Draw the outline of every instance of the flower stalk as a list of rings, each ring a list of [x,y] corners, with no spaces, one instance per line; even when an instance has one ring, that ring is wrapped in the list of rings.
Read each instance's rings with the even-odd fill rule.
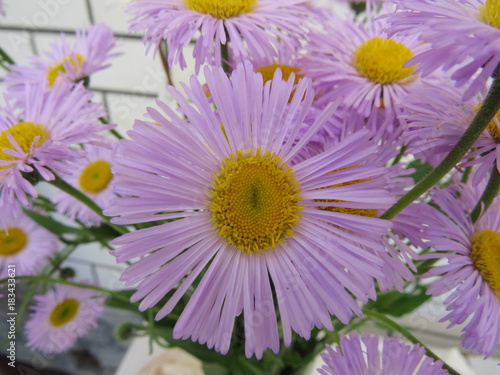
[[[466,131],[454,147],[441,163],[383,214],[381,218],[389,220],[393,218],[405,208],[440,181],[452,168],[456,166],[467,153],[495,115],[500,109],[500,78],[495,78],[485,99],[482,105]]]
[[[497,196],[500,190],[500,174],[497,169],[495,164],[492,170],[489,180],[485,189],[481,197],[474,208],[471,213],[471,218],[474,223],[479,219],[482,213],[486,212],[488,208]]]
[[[438,361],[443,361],[443,368],[447,370],[450,375],[460,375],[460,373],[456,371],[448,365],[438,356],[433,352],[425,345],[418,339],[407,330],[401,326],[397,323],[386,316],[377,312],[364,308],[363,311],[364,315],[372,319],[384,324],[389,327],[393,329],[413,344],[421,346],[425,348],[427,356],[431,357]]]

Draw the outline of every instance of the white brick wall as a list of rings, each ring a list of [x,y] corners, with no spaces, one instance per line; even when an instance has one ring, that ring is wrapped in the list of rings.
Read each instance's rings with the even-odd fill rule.
[[[165,92],[166,79],[158,56],[154,57],[152,53],[145,55],[145,49],[138,35],[127,35],[127,15],[124,11],[129,0],[4,0],[7,16],[0,19],[0,45],[19,64],[27,63],[29,57],[35,53],[39,54],[48,48],[51,42],[58,38],[58,32],[63,31],[70,33],[76,29],[92,23],[103,22],[113,28],[120,37],[118,50],[124,54],[113,60],[113,67],[105,71],[99,72],[92,77],[91,87],[105,104],[109,110],[111,120],[119,125],[119,130],[124,133],[133,126],[134,119],[141,118],[147,106],[153,106],[156,95],[166,101],[170,100]],[[78,277],[93,280],[108,288],[119,289],[122,284],[118,281],[123,265],[116,265],[114,259],[107,250],[95,245],[86,245],[76,250],[67,264],[77,270]],[[494,359],[484,362],[474,358],[472,364],[478,373],[490,373],[499,359]],[[447,332],[444,324],[437,324],[435,316],[428,316],[429,332]],[[178,68],[173,69],[174,81],[186,80],[193,70],[192,64],[187,71],[181,72]],[[417,312],[421,318],[429,308],[436,306],[434,302]],[[5,73],[0,69],[0,79]],[[0,83],[0,93],[5,88]],[[404,322],[412,325],[411,319]],[[186,52],[185,56],[190,56],[191,52]]]
[[[43,54],[58,37],[64,31],[69,42],[75,39],[72,35],[75,29],[87,26],[93,22],[105,22],[119,34],[117,51],[123,54],[111,60],[113,66],[92,76],[90,88],[96,93],[96,99],[102,101],[109,110],[111,121],[117,123],[122,134],[132,127],[135,118],[141,118],[147,106],[154,105],[155,98],[163,92],[167,83],[159,57],[152,54],[145,56],[145,49],[139,36],[127,34],[127,17],[125,10],[128,0],[4,0],[6,16],[0,19],[0,46],[19,64],[26,64],[32,54]],[[91,280],[105,287],[119,289],[123,285],[118,281],[123,265],[117,265],[113,256],[96,244],[82,246],[73,253],[67,264],[76,269],[78,278]],[[6,74],[0,68],[0,79]],[[5,90],[3,83],[0,87],[0,93]]]

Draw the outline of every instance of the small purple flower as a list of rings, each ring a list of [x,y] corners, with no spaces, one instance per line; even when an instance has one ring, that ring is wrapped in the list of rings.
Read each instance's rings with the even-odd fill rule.
[[[27,216],[21,213],[14,214],[10,207],[0,207],[0,278],[7,277],[7,265],[15,265],[17,275],[32,275],[39,271],[43,266],[49,264],[49,259],[58,249],[58,237],[37,224]]]
[[[420,85],[420,77],[412,72],[415,67],[404,67],[405,63],[412,57],[427,47],[419,41],[415,35],[389,38],[384,31],[386,24],[384,20],[374,20],[370,18],[353,20],[334,19],[329,25],[325,25],[325,31],[310,36],[311,41],[306,46],[307,52],[300,62],[304,75],[313,80],[313,86],[317,92],[317,105],[322,106],[343,96],[343,104],[350,113],[356,113],[376,123],[376,128],[389,127],[391,131],[399,108],[407,94]],[[380,122],[380,114],[385,120]]]
[[[430,49],[422,53],[417,53],[406,65],[417,64],[415,71],[425,77],[440,68],[453,71],[451,78],[455,80],[457,87],[466,86],[463,100],[467,100],[481,91],[500,63],[500,2],[496,0],[399,0],[394,1],[397,5],[397,11],[388,17],[388,22],[393,25],[387,30],[390,34],[411,35],[419,35],[419,39],[429,45]]]
[[[76,41],[72,46],[61,33],[60,39],[53,44],[51,50],[45,53],[45,57],[33,56],[31,62],[28,66],[20,66],[14,65],[10,67],[12,72],[8,73],[4,82],[10,85],[9,90],[12,94],[22,92],[22,86],[27,83],[38,83],[45,80],[48,88],[53,87],[57,81],[66,82],[76,82],[87,77],[96,72],[107,68],[109,59],[118,55],[112,51],[115,46],[115,40],[113,34],[113,30],[104,24],[94,24],[87,30],[83,29],[76,32]]]
[[[24,87],[22,101],[15,104],[11,103],[6,95],[6,106],[0,109],[0,207],[6,204],[12,205],[17,200],[24,205],[29,205],[27,194],[36,197],[37,193],[32,183],[26,178],[26,174],[39,175],[45,180],[54,180],[52,171],[59,172],[67,171],[69,167],[69,162],[73,161],[81,155],[81,151],[70,147],[75,144],[85,144],[100,138],[96,133],[112,126],[102,124],[97,118],[106,115],[102,105],[91,102],[93,94],[86,90],[82,84],[75,86],[69,83],[62,83],[58,87],[52,90],[46,90],[46,84],[28,85]]]
[[[94,290],[59,284],[56,284],[43,295],[34,296],[35,304],[31,307],[32,311],[25,325],[25,332],[28,338],[27,347],[47,354],[64,352],[72,347],[78,338],[83,336],[92,328],[97,326],[97,319],[103,314],[105,298]]]
[[[109,207],[111,199],[116,198],[113,189],[112,157],[115,153],[117,144],[102,144],[98,145],[88,145],[84,148],[86,153],[84,157],[78,159],[75,163],[69,174],[60,176],[88,196],[100,207],[104,209]],[[76,219],[87,225],[99,225],[103,220],[87,206],[75,198],[59,190],[57,190],[52,200],[56,205],[58,211],[66,215],[73,220]]]
[[[449,153],[466,131],[485,98],[482,94],[477,95],[465,102],[461,99],[463,91],[442,83],[440,86],[428,85],[414,92],[405,103],[403,113],[399,116],[406,129],[404,136],[409,152],[435,166],[439,164]],[[460,168],[478,165],[471,180],[476,186],[485,176],[493,165],[500,171],[500,112],[492,120],[473,145],[472,150],[465,155],[459,165]]]
[[[485,184],[476,187],[460,184],[436,191],[433,195],[433,200],[440,210],[429,207],[427,218],[429,225],[424,237],[428,240],[428,245],[435,249],[437,253],[420,256],[424,259],[437,258],[447,260],[447,264],[434,267],[424,277],[441,277],[430,285],[428,293],[434,296],[448,295],[444,301],[449,312],[441,321],[449,321],[451,326],[465,323],[462,338],[462,345],[474,353],[491,355],[499,342],[500,332],[500,203],[497,199],[476,223],[472,223],[469,213],[479,199]]]
[[[321,355],[326,364],[317,371],[322,375],[345,375],[349,374],[364,375],[377,375],[381,374],[394,375],[448,375],[447,371],[442,369],[443,363],[426,356],[425,349],[419,345],[409,345],[402,342],[396,337],[384,336],[381,343],[379,337],[366,334],[360,338],[357,332],[352,332],[349,337],[343,335],[340,339],[340,345],[335,347],[327,346],[327,352]]]
[[[168,59],[170,64],[179,64],[184,69],[186,65],[182,50],[195,39],[193,56],[196,62],[196,70],[205,63],[221,66],[221,45],[229,45],[230,55],[237,61],[241,61],[250,55],[259,57],[276,56],[276,50],[282,43],[290,49],[298,48],[306,37],[308,28],[305,20],[312,14],[306,5],[307,1],[301,0],[245,0],[241,1],[215,0],[135,0],[129,7],[129,11],[132,15],[130,31],[145,31],[144,39],[148,46],[156,48],[163,39],[167,42],[169,49]]]
[[[272,81],[265,83],[250,65],[240,65],[229,79],[221,68],[204,69],[210,99],[195,76],[185,90],[190,101],[172,87],[169,91],[179,103],[181,116],[162,102],[157,102],[162,112],[148,108],[149,121],[137,121],[128,141],[123,139],[115,161],[115,192],[120,195],[105,212],[117,225],[176,219],[118,237],[112,244],[121,246],[114,252],[118,262],[139,260],[124,271],[121,278],[128,285],[139,284],[131,300],[140,302],[141,311],[154,306],[176,287],[175,291],[155,318],[160,319],[170,313],[195,280],[199,281],[174,328],[174,336],[179,339],[191,338],[223,353],[229,350],[235,318],[243,313],[247,356],[255,354],[259,359],[267,348],[279,352],[280,342],[275,302],[278,307],[285,345],[290,345],[292,330],[308,339],[313,326],[332,329],[331,314],[346,323],[353,315],[361,313],[357,299],[364,303],[375,296],[374,277],[382,276],[384,264],[376,253],[385,250],[380,240],[390,225],[389,221],[337,212],[322,208],[336,205],[362,209],[384,209],[394,201],[384,190],[380,179],[386,170],[370,163],[375,147],[366,131],[357,132],[331,149],[291,166],[291,162],[309,142],[335,110],[336,105],[329,105],[297,142],[295,141],[314,98],[310,79],[301,79],[296,86],[292,80],[284,81],[278,69]]]

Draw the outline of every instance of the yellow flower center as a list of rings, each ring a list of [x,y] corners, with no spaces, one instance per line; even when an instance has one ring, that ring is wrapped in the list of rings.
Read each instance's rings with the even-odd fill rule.
[[[234,17],[251,12],[257,4],[257,0],[186,0],[186,6],[187,8],[201,13],[208,14],[220,19],[224,19]]]
[[[4,152],[5,149],[15,149],[14,145],[10,141],[8,136],[9,132],[24,152],[29,152],[32,147],[39,147],[49,138],[49,134],[42,125],[36,124],[32,122],[21,122],[5,130],[0,133],[0,160],[8,161],[13,160],[18,160],[19,158],[10,155]],[[0,166],[0,169],[7,169],[10,165],[5,166]]]
[[[299,183],[295,178],[292,168],[282,161],[278,155],[270,151],[263,154],[261,149],[257,148],[244,152],[240,150],[226,158],[215,177],[209,197],[209,209],[218,234],[234,246],[250,253],[277,247],[286,236],[292,236],[294,232],[293,227],[300,219],[303,206],[296,204],[301,201]]]
[[[72,69],[76,70],[82,67],[85,58],[80,54],[76,53],[70,55],[65,58],[60,62],[50,67],[47,72],[47,80],[49,83],[49,87],[52,87],[59,75],[59,74],[63,73],[63,74],[67,73],[66,67],[69,65]]]
[[[481,21],[493,27],[500,28],[500,1],[496,0],[487,0],[483,5],[479,7],[479,17]]]
[[[369,217],[376,217],[378,213],[378,209],[371,209],[353,208],[343,207],[321,206],[316,207],[321,210],[327,211],[344,213],[354,215]],[[315,199],[314,202],[349,202],[347,201],[341,200],[319,199]]]
[[[500,232],[497,232],[490,229],[485,229],[475,234],[472,241],[471,259],[483,278],[487,282],[498,298],[500,298]]]
[[[375,37],[361,44],[356,50],[354,56],[354,66],[359,72],[359,73],[373,82],[380,84],[405,83],[411,80],[414,66],[404,68],[403,66],[413,55],[412,51],[405,45],[394,40],[380,37]]]
[[[294,83],[297,84],[300,79],[304,75],[298,74],[301,70],[299,68],[288,65],[280,64],[271,64],[273,65],[264,66],[257,68],[256,71],[262,74],[264,82],[270,81],[272,80],[277,69],[280,68],[282,72],[282,79],[287,81],[292,73],[295,73],[295,78]]]
[[[303,75],[297,73],[301,70],[300,69],[292,66],[280,64],[274,64],[257,68],[256,71],[262,74],[264,83],[272,80],[277,69],[280,68],[282,72],[282,80],[288,81],[292,73],[296,73],[295,74],[294,84],[296,85],[303,76]],[[293,90],[290,96],[289,101],[290,102],[292,101],[294,96],[295,90]]]
[[[10,256],[14,255],[18,253],[25,248],[28,240],[28,237],[26,233],[23,229],[16,227],[10,227],[5,230],[0,230],[0,256]]]
[[[500,112],[497,112],[496,116],[497,122],[493,120],[488,124],[487,129],[490,134],[497,143],[500,143],[500,126],[497,124],[500,124]]]
[[[487,127],[487,130],[495,141],[499,143],[500,143],[500,126],[497,124],[500,124],[500,111],[498,111],[495,117],[490,122]],[[479,103],[474,109],[474,112],[477,113],[482,104],[483,103]]]
[[[78,312],[80,307],[80,303],[77,299],[71,298],[67,298],[62,302],[57,305],[53,310],[49,318],[50,324],[55,327],[59,327],[66,324],[72,320],[76,316]]]
[[[321,210],[327,211],[344,213],[354,215],[370,217],[375,217],[378,213],[378,209],[370,209],[354,208],[344,207],[322,206],[316,207]],[[334,187],[347,186],[371,180],[369,179],[360,179],[356,180],[348,181],[343,183],[331,185],[326,187],[320,188],[317,190]],[[350,201],[327,199],[315,199],[314,202],[348,202]],[[331,171],[330,173],[335,173],[335,172],[355,167],[357,166],[352,166]]]
[[[112,179],[113,175],[111,171],[111,165],[107,161],[103,160],[95,160],[87,165],[80,174],[79,181],[80,188],[85,192],[94,194],[100,192],[106,188]]]

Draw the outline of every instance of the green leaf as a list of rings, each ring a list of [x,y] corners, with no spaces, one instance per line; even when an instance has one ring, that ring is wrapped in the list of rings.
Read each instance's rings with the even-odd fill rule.
[[[230,370],[216,363],[208,363],[204,362],[203,365],[203,371],[205,375],[231,375]]]
[[[419,261],[417,261],[414,263],[417,268],[418,274],[421,275],[422,275],[430,270],[435,264],[439,259],[440,258],[436,258],[434,259],[427,259]]]
[[[258,365],[256,360],[252,358],[248,359],[243,355],[232,355],[231,358],[232,359],[231,364],[231,373],[235,375],[266,375],[265,370]]]
[[[106,306],[119,309],[131,311],[136,313],[141,314],[138,308],[139,303],[134,303],[125,301],[124,299],[120,299],[110,294],[106,301]],[[124,296],[128,299],[134,294],[135,290],[123,290],[115,292]]]
[[[415,172],[413,174],[402,176],[405,177],[412,177],[415,183],[416,183],[420,182],[423,178],[433,170],[433,167],[429,164],[428,163],[422,164],[420,158],[409,163],[407,169],[415,168]]]
[[[90,230],[95,239],[99,241],[103,240],[106,241],[113,239],[122,234],[118,232],[112,227],[107,224],[102,224],[102,225],[98,227],[94,227],[90,228]]]
[[[397,291],[392,291],[379,294],[376,301],[371,302],[369,308],[377,311],[386,314],[396,317],[400,317],[414,310],[429,300],[431,296],[425,294],[427,288],[421,285],[411,292],[401,293]]]
[[[64,234],[72,233],[73,234],[82,234],[83,232],[81,229],[67,226],[62,224],[55,220],[51,217],[43,215],[34,211],[29,210],[23,207],[23,212],[28,216],[35,222],[51,232],[56,234],[60,236]]]
[[[0,49],[0,55],[1,61],[4,61],[10,64],[15,64],[14,60],[1,48]]]
[[[32,202],[33,206],[42,209],[43,211],[50,212],[55,212],[56,210],[55,206],[50,199],[41,195],[37,196],[39,197],[33,199]]]
[[[207,347],[191,340],[175,340],[173,337],[173,326],[176,321],[169,322],[169,325],[164,325],[168,319],[163,319],[160,321],[163,325],[155,324],[153,330],[155,335],[162,337],[171,346],[183,349],[205,363],[217,363],[225,368],[229,368],[229,356],[225,356]]]

